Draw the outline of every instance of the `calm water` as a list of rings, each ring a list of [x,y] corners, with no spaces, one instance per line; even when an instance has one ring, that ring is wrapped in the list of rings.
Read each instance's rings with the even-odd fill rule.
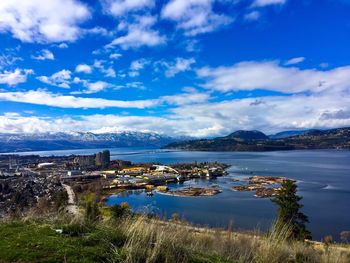
[[[135,210],[154,212],[166,217],[170,217],[172,213],[178,213],[185,219],[195,224],[226,227],[232,222],[235,229],[255,229],[266,230],[276,215],[276,206],[268,199],[253,198],[253,192],[235,192],[230,189],[234,185],[233,178],[243,178],[249,175],[260,175],[283,176],[297,180],[299,195],[303,196],[304,213],[309,216],[310,223],[308,227],[312,231],[314,239],[320,239],[325,235],[330,234],[338,240],[340,231],[350,230],[350,151],[335,151],[331,150],[313,151],[294,151],[254,153],[218,152],[191,152],[136,149],[118,149],[111,149],[112,158],[130,160],[134,162],[157,162],[168,164],[179,162],[206,161],[218,161],[233,165],[228,169],[229,175],[215,180],[198,179],[179,184],[172,184],[171,188],[199,185],[209,186],[219,185],[223,192],[215,196],[209,197],[176,197],[156,194],[152,197],[147,197],[143,191],[125,193],[119,196],[113,195],[107,201],[108,205],[124,202],[128,202]],[[35,152],[42,155],[84,154],[93,153],[98,150],[88,150]]]

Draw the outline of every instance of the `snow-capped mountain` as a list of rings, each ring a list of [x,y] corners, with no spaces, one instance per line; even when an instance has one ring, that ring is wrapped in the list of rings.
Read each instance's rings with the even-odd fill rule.
[[[123,131],[108,133],[76,132],[40,133],[8,134],[4,133],[0,134],[0,152],[24,151],[41,150],[77,149],[82,148],[99,148],[106,147],[110,148],[115,147],[161,147],[169,143],[183,140],[189,138],[177,138],[150,132]]]

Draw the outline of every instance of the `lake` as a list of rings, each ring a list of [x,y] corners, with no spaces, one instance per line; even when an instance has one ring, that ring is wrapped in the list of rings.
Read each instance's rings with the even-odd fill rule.
[[[193,162],[216,161],[230,164],[229,175],[212,180],[202,179],[196,179],[180,184],[172,184],[169,188],[177,188],[187,186],[209,186],[218,185],[224,192],[210,197],[175,197],[155,193],[152,197],[147,197],[143,191],[135,191],[127,192],[121,195],[112,195],[107,201],[108,206],[127,201],[135,211],[146,211],[158,214],[165,217],[171,217],[172,213],[177,213],[186,220],[194,224],[218,227],[226,227],[232,224],[234,229],[245,230],[259,229],[264,231],[268,228],[276,216],[276,208],[270,199],[254,198],[254,192],[235,192],[230,189],[234,185],[233,178],[242,178],[253,175],[280,176],[291,178],[297,181],[299,195],[303,197],[302,202],[304,206],[303,211],[309,218],[310,222],[308,226],[313,235],[314,239],[320,239],[324,236],[330,234],[337,240],[341,231],[350,230],[350,151],[323,150],[301,151],[258,152],[201,152],[167,151],[154,149],[128,148],[110,149],[112,159],[122,159],[137,162],[159,162],[165,164],[181,162]],[[84,150],[32,152],[30,154],[52,155],[85,154],[94,153],[101,149]]]

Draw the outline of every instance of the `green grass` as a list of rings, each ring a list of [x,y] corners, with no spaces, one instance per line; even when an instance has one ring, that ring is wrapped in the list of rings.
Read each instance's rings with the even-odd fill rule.
[[[52,226],[44,223],[27,222],[18,221],[14,222],[0,224],[0,262],[17,262],[15,261],[26,262],[105,262],[109,257],[111,249],[110,247],[112,238],[105,235],[97,229],[85,236],[77,237],[72,237],[66,236],[56,233]],[[118,239],[119,235],[113,235],[117,240],[114,242],[122,243],[122,239]]]
[[[123,248],[126,238],[118,229],[107,224],[102,227],[97,227],[89,229],[80,227],[75,223],[68,225],[56,225],[48,222],[26,221],[17,220],[12,222],[0,222],[0,262],[121,262],[125,261],[125,254]],[[188,260],[188,262],[199,263],[219,263],[232,262],[216,256],[201,254],[193,254]],[[65,232],[70,233],[70,235],[56,233],[55,227],[63,228]]]

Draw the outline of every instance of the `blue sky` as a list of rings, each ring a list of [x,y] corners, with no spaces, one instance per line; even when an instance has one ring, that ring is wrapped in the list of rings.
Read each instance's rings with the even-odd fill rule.
[[[126,130],[151,131],[175,136],[182,135],[201,137],[223,135],[239,129],[258,129],[268,133],[291,129],[324,128],[350,126],[350,1],[344,0],[174,0],[167,1],[146,0],[2,0],[0,4],[0,132],[21,133],[72,131],[115,132]]]

